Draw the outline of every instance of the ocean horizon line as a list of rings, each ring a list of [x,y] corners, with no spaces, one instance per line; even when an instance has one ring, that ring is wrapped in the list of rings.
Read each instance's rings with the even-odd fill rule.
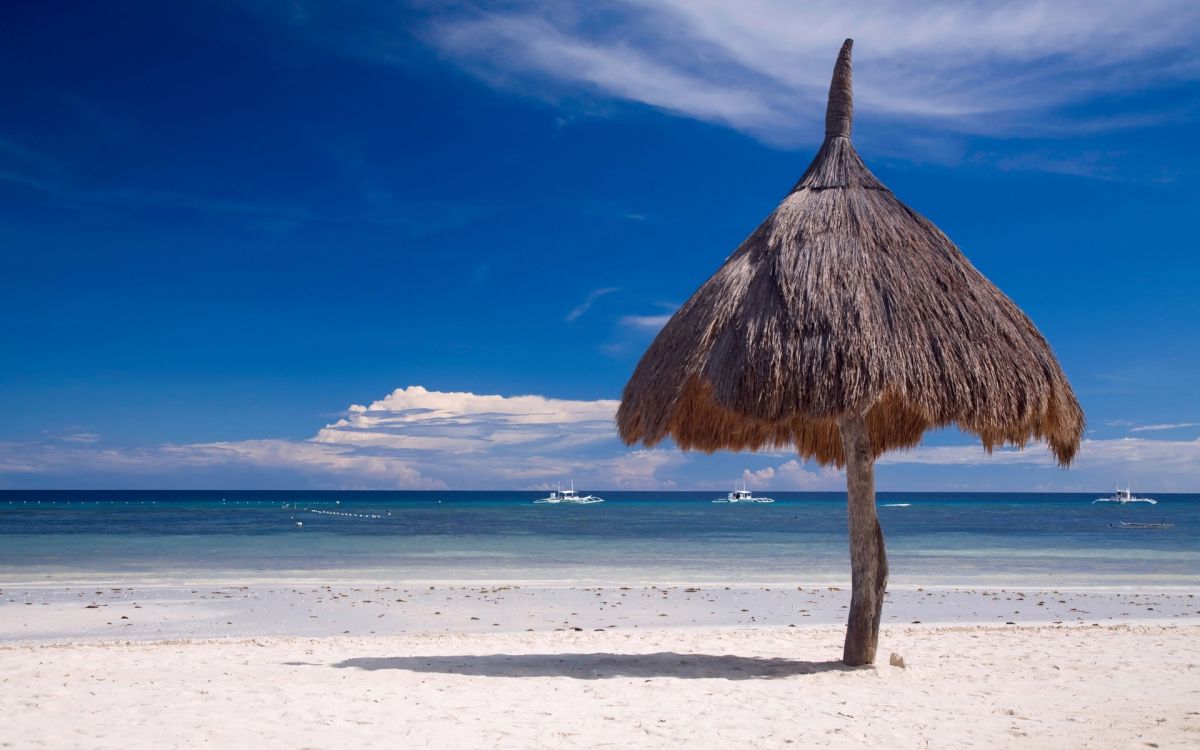
[[[161,493],[299,493],[324,494],[334,493],[353,494],[415,494],[429,495],[525,493],[529,494],[549,491],[550,488],[452,489],[300,489],[284,487],[272,488],[177,488],[166,487],[144,488],[101,488],[68,487],[64,488],[0,488],[0,495],[22,493]],[[1062,496],[1101,494],[1112,494],[1112,488],[1072,490],[991,490],[958,489],[954,490],[899,489],[877,490],[876,495],[908,494],[939,495],[1029,495]],[[727,491],[722,487],[687,489],[620,489],[589,486],[588,491],[615,494],[689,495]],[[846,496],[846,490],[791,490],[764,488],[751,488],[757,491],[785,495],[811,495]],[[1154,495],[1173,496],[1187,496],[1200,494],[1200,489],[1188,490],[1152,491]]]

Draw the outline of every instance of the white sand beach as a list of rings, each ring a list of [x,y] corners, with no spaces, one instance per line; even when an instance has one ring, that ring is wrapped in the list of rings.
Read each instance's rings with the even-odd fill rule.
[[[92,643],[0,646],[0,745],[7,747],[563,747],[741,747],[1034,748],[1195,747],[1200,740],[1200,625],[1139,624],[1099,626],[887,626],[880,639],[884,658],[875,669],[846,669],[837,662],[841,628],[663,628],[624,632],[603,631]],[[891,651],[904,656],[904,669],[886,663]]]
[[[276,583],[189,589],[143,587],[5,588],[0,612],[0,746],[5,747],[588,747],[743,747],[1030,748],[1195,747],[1200,740],[1200,603],[1190,591],[1044,591],[1001,589],[900,589],[890,593],[877,666],[853,671],[840,665],[846,588],[691,587],[283,586]],[[888,664],[892,652],[904,657],[904,668]]]

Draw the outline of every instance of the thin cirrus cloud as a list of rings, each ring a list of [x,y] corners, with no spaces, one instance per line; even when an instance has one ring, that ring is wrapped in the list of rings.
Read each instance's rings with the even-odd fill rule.
[[[1177,466],[1195,463],[1200,474],[1200,440],[1154,440],[1142,438],[1119,438],[1115,439],[1088,439],[1083,441],[1074,466],[1082,468],[1092,467],[1111,462],[1153,462]],[[968,445],[926,446],[885,454],[877,463],[889,464],[967,465],[988,464],[1050,465],[1055,463],[1053,456],[1040,444],[1025,449],[1005,448],[988,453],[978,444]]]
[[[834,55],[843,37],[856,38],[856,109],[862,115],[963,133],[1044,135],[1133,127],[1173,114],[1107,112],[1103,119],[1053,114],[1093,99],[1200,79],[1200,62],[1194,42],[1200,32],[1200,6],[1189,0],[1153,0],[1141,3],[1025,0],[974,3],[897,1],[862,5],[823,0],[805,3],[765,0],[730,3],[719,0],[602,0],[579,9],[541,2],[485,3],[483,9],[434,13],[422,36],[441,53],[494,86],[546,95],[547,83],[648,105],[685,116],[725,125],[771,142],[794,143],[815,137]]]
[[[1058,469],[1053,458],[1044,446],[1033,446],[1023,451],[1010,449],[998,450],[989,456],[980,446],[953,446],[919,447],[911,451],[887,454],[878,462],[887,470],[901,470],[906,464],[926,469],[933,466],[944,467],[937,470],[967,476],[988,471],[987,467],[1023,466],[1028,468],[1022,478],[1022,484],[1011,489],[1035,488],[1048,490],[1109,488],[1115,485],[1135,484],[1141,489],[1151,491],[1193,491],[1200,483],[1200,440],[1171,440],[1126,437],[1113,439],[1088,439],[1083,441],[1076,459],[1068,472]]]
[[[585,300],[570,311],[565,317],[565,322],[573,322],[585,314],[593,305],[598,300],[604,296],[620,291],[619,287],[608,287],[596,289],[589,293]]]
[[[621,325],[638,330],[655,332],[665,326],[672,316],[672,312],[667,314],[645,315],[625,315],[620,318]]]
[[[1173,430],[1200,426],[1199,422],[1183,422],[1177,423],[1154,424],[1132,427],[1129,432],[1141,432],[1160,431]]]

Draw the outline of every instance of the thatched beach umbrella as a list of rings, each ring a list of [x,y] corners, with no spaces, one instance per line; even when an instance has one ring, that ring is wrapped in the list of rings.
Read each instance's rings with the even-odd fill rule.
[[[625,442],[653,445],[670,436],[681,448],[707,451],[794,447],[802,458],[846,467],[853,590],[843,660],[852,666],[873,663],[888,568],[875,506],[873,463],[885,451],[916,446],[927,429],[951,425],[979,436],[987,450],[999,445],[1045,441],[1064,467],[1074,458],[1085,422],[1078,401],[1045,339],[1015,304],[977,271],[937,227],[898,200],[867,168],[852,145],[851,40],[845,41],[830,86],[825,139],[814,161],[783,201],[667,323],[642,358],[625,389],[616,421]]]

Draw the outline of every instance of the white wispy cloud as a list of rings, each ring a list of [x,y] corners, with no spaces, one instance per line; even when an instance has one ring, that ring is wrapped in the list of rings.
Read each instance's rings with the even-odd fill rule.
[[[843,37],[855,37],[856,109],[864,115],[972,133],[1061,134],[1066,129],[1121,128],[1153,121],[1154,112],[1108,113],[1098,120],[1047,116],[1088,99],[1200,78],[1195,41],[1200,35],[1200,6],[1189,0],[1153,0],[1138,3],[1086,0],[983,2],[971,3],[906,0],[849,4],[832,0],[797,3],[786,0],[602,0],[581,7],[521,0],[433,14],[425,38],[447,56],[494,85],[545,94],[547,83],[574,87],[729,126],[772,141],[794,142],[816,138],[833,58]],[[372,57],[371,47],[358,40],[357,54]]]
[[[78,431],[49,436],[54,439],[66,442],[79,443],[95,443],[100,440],[100,436],[95,433],[84,431]]]
[[[1145,491],[1194,492],[1200,485],[1200,440],[1166,440],[1136,437],[1110,439],[1085,439],[1070,469],[1062,470],[1044,445],[1032,445],[1023,450],[1003,449],[988,455],[981,445],[922,446],[912,450],[887,453],[877,461],[884,484],[898,482],[905,488],[924,486],[935,477],[942,477],[945,487],[968,486],[975,490],[1062,491],[1102,490],[1118,484],[1131,484]]]
[[[1054,460],[1044,446],[1035,446],[1025,449],[1001,448],[988,453],[979,443],[967,445],[920,446],[909,450],[900,450],[885,454],[875,461],[878,465],[901,464],[918,464],[940,466],[967,466],[985,464],[1054,465]]]
[[[273,471],[290,470],[335,479],[338,485],[352,487],[415,489],[446,488],[446,481],[426,476],[408,460],[401,456],[360,452],[352,446],[326,445],[310,441],[267,439],[170,446],[162,448],[163,456],[176,458],[185,464],[199,463],[214,466],[235,465],[265,468]]]
[[[642,315],[625,315],[620,318],[620,324],[627,327],[645,331],[657,332],[660,329],[670,320],[673,314]]]
[[[1179,423],[1171,423],[1144,425],[1130,428],[1130,432],[1140,432],[1159,431],[1172,430],[1200,426],[1199,422],[1183,422]]]
[[[573,29],[557,27],[535,8],[525,12],[504,15],[492,14],[436,24],[432,28],[431,37],[439,48],[468,60],[503,61],[512,73],[552,73],[556,77],[593,86],[617,96],[716,121],[735,125],[747,117],[766,118],[773,116],[767,105],[756,92],[717,82],[661,59],[649,48],[641,48],[624,40],[590,40]]]
[[[573,322],[579,318],[588,311],[597,300],[606,295],[619,291],[619,287],[608,287],[596,289],[589,293],[585,300],[570,311],[565,318],[565,322]]]
[[[375,455],[348,447],[282,439],[266,439],[223,442],[110,447],[78,444],[66,445],[38,442],[0,442],[0,476],[41,476],[51,479],[84,477],[92,484],[129,486],[142,478],[158,478],[157,487],[165,481],[177,486],[238,486],[248,478],[261,477],[268,486],[363,489],[424,489],[446,487],[446,482],[423,475],[411,462],[395,455]],[[233,477],[237,485],[231,485],[226,477]]]
[[[1111,468],[1140,465],[1157,467],[1163,470],[1188,472],[1200,482],[1200,440],[1157,440],[1128,437],[1113,439],[1089,439],[1083,440],[1073,468],[1084,471],[1100,467]],[[1043,445],[1031,446],[1023,450],[1006,448],[987,453],[981,445],[921,446],[911,450],[888,453],[878,459],[880,465],[911,464],[962,466],[993,464],[1043,466],[1056,466],[1055,459]]]

